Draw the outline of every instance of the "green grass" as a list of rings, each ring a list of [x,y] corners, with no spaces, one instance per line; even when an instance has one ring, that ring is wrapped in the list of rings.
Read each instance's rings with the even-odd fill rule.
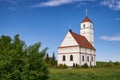
[[[50,73],[50,79],[48,80],[120,80],[120,67],[113,67],[111,68],[92,68],[82,69],[84,68],[80,69],[55,69],[51,68],[49,69]]]

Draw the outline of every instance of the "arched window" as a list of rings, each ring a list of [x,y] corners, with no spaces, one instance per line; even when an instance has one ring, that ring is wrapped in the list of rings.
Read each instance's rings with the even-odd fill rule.
[[[84,61],[84,54],[82,57],[82,61]]]
[[[83,24],[83,28],[85,28],[85,24]]]
[[[91,61],[93,61],[93,55],[91,58]]]
[[[73,55],[70,55],[70,61],[73,61]]]
[[[87,56],[87,61],[89,61],[89,56]]]
[[[63,61],[65,61],[65,55],[63,55]]]

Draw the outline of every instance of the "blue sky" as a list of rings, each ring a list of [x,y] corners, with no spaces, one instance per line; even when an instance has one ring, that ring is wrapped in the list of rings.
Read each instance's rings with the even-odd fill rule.
[[[55,52],[57,57],[57,48],[61,43],[63,39],[68,31],[70,27],[74,32],[79,33],[80,29],[80,23],[85,17],[85,10],[87,7],[88,11],[88,16],[92,21],[94,23],[95,39],[95,48],[97,49],[96,53],[97,57],[97,61],[110,61],[108,60],[116,61],[120,61],[120,0],[0,0],[0,36],[3,35],[8,35],[12,37],[17,34],[20,34],[20,38],[25,41],[27,45],[31,45],[37,42],[42,42],[42,48],[47,47],[49,48],[48,52],[50,56],[51,56],[53,52]]]

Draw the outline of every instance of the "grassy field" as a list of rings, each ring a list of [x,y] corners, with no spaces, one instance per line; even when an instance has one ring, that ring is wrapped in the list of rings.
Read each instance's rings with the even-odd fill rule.
[[[111,68],[92,68],[82,69],[84,68],[80,69],[49,69],[50,73],[50,79],[48,80],[120,80],[120,67],[113,67]]]

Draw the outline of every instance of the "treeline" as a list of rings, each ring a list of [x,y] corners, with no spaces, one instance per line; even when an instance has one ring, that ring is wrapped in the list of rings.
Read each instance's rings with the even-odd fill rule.
[[[102,67],[107,68],[116,67],[120,67],[120,62],[116,61],[117,62],[112,62],[111,60],[108,62],[96,62],[96,64],[97,66],[95,67],[100,68]]]
[[[73,63],[73,67],[72,65],[71,68],[107,68],[119,67],[120,69],[120,62],[116,61],[118,62],[114,62],[110,61],[108,62],[96,62],[96,66],[88,66],[88,64],[86,63],[81,66],[78,64]],[[55,68],[64,69],[69,68],[71,67],[69,67],[65,64],[61,64],[59,65]]]
[[[45,61],[49,67],[53,68],[57,66],[57,62],[54,51],[51,58],[48,53],[46,54]]]
[[[45,80],[49,78],[48,74],[48,70],[45,59],[45,56],[47,52],[48,47],[47,49],[47,47],[42,50],[38,49],[41,47],[41,43],[39,42],[35,44],[28,46],[26,45],[24,41],[23,41],[19,38],[19,34],[18,34],[16,35],[15,35],[13,39],[11,37],[3,35],[0,38],[0,80]]]

